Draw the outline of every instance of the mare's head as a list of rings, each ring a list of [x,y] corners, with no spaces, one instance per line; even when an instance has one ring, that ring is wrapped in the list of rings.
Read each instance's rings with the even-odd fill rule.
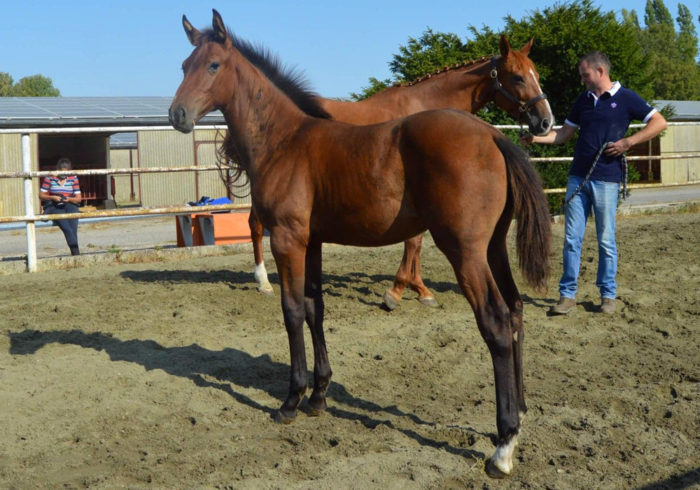
[[[535,135],[543,135],[548,133],[554,124],[554,116],[539,83],[539,75],[529,55],[533,42],[533,38],[519,51],[512,49],[505,36],[501,36],[500,45],[501,56],[492,58],[491,75],[495,90],[494,99],[498,105],[523,124],[527,124],[530,132]]]

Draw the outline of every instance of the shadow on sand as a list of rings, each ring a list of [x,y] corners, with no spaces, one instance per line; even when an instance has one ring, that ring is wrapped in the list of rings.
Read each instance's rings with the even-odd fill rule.
[[[272,361],[267,354],[255,358],[242,350],[228,348],[218,351],[206,349],[196,344],[180,347],[165,347],[152,340],[122,340],[104,332],[86,333],[80,330],[44,332],[30,329],[19,332],[10,332],[10,353],[14,355],[31,355],[48,344],[68,344],[106,352],[112,361],[124,361],[141,365],[147,370],[159,369],[171,375],[189,379],[197,386],[218,389],[228,394],[238,402],[273,416],[276,410],[262,405],[236,390],[236,386],[262,390],[281,402],[285,399],[286,383],[289,373],[289,365]],[[382,414],[406,418],[419,426],[435,426],[433,422],[425,421],[414,414],[403,412],[395,406],[381,406],[354,396],[341,384],[332,381],[326,396],[347,409],[330,406],[327,411],[332,416],[353,421],[359,421],[369,429],[383,424],[398,431],[424,445],[441,449],[471,459],[484,459],[483,453],[424,437],[414,430],[398,428],[390,421],[376,418]],[[459,427],[470,433],[495,440],[495,435],[481,433],[469,427]],[[358,409],[369,414],[358,413]]]

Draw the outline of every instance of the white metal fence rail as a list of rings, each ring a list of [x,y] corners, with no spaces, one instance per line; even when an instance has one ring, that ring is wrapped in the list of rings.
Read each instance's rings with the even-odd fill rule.
[[[33,179],[55,174],[55,171],[31,171],[30,134],[93,133],[110,133],[144,131],[159,131],[172,130],[171,126],[124,126],[118,127],[72,128],[22,128],[0,129],[0,134],[21,134],[22,172],[0,172],[0,178],[24,178],[24,194],[25,216],[16,216],[0,217],[0,223],[26,222],[27,254],[27,272],[37,271],[36,232],[35,221],[50,221],[63,219],[119,217],[173,214],[191,214],[194,210],[192,206],[172,206],[152,208],[138,208],[92,211],[70,214],[37,215],[34,208]],[[187,166],[185,167],[163,167],[145,168],[72,170],[71,173],[77,175],[106,175],[156,173],[218,171],[219,166]],[[700,158],[700,152],[689,154],[675,154],[659,156],[627,156],[628,161],[643,160],[660,160]],[[248,209],[251,205],[245,204],[196,206],[196,212]],[[667,187],[700,183],[700,180],[679,184],[631,184],[629,188]],[[570,162],[572,157],[532,157],[532,162]],[[513,125],[498,125],[498,129],[518,130],[521,126]],[[194,129],[216,129],[225,130],[227,126],[202,126]],[[564,193],[566,188],[545,189],[545,193]],[[697,125],[697,123],[672,123],[668,125]],[[643,127],[638,124],[630,127]]]

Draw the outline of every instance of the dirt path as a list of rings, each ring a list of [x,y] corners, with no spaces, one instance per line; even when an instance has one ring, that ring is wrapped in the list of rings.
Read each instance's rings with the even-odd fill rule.
[[[700,213],[625,217],[619,220],[620,268],[619,313],[611,317],[595,313],[596,246],[593,230],[588,229],[582,266],[581,306],[568,317],[549,318],[544,313],[556,296],[562,228],[555,224],[553,267],[549,296],[533,293],[517,277],[526,305],[525,379],[529,408],[510,481],[503,483],[489,479],[483,471],[484,459],[494,452],[495,402],[491,361],[466,301],[459,295],[447,261],[426,238],[422,266],[426,282],[442,305],[437,311],[422,307],[411,294],[392,314],[379,308],[384,289],[389,287],[401,255],[400,246],[377,249],[325,246],[324,255],[327,342],[333,373],[327,414],[315,419],[301,413],[293,425],[277,425],[269,417],[286,396],[289,356],[278,296],[270,299],[255,292],[249,252],[177,262],[119,265],[4,276],[0,304],[0,488],[416,488],[639,488],[678,488],[700,482],[700,304]]]

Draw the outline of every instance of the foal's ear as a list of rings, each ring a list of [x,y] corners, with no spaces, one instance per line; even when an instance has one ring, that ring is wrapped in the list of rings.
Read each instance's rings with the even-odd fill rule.
[[[510,45],[505,35],[502,34],[500,40],[500,51],[502,58],[506,58],[511,50]]]
[[[221,43],[225,43],[228,37],[228,35],[221,16],[216,9],[212,9],[213,11],[213,16],[212,25],[214,34],[217,41]]]
[[[187,19],[185,15],[183,15],[182,20],[183,26],[187,36],[189,40],[193,46],[198,46],[201,35],[201,33],[195,28],[192,25]]]
[[[523,55],[528,56],[532,47],[534,41],[534,37],[531,37],[530,39],[520,51]]]

